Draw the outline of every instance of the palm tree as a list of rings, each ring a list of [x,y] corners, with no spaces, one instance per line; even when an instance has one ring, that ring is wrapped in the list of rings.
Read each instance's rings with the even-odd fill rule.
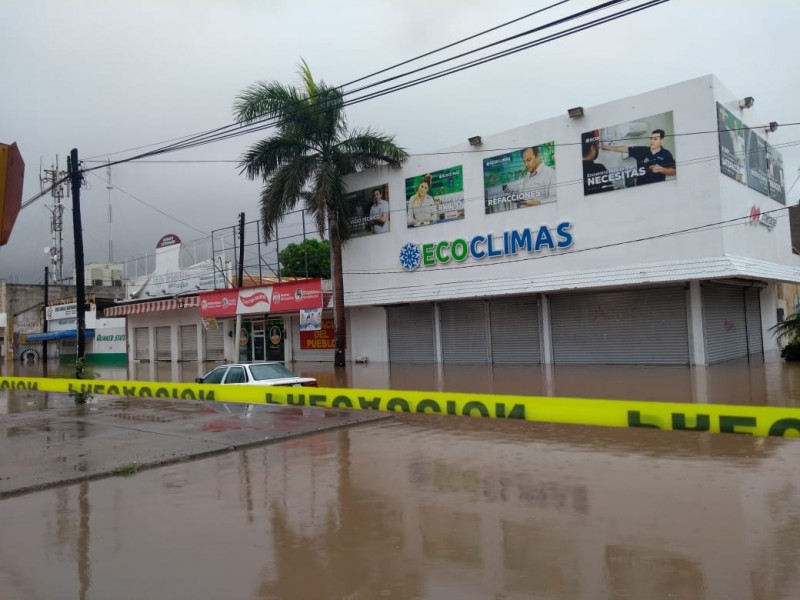
[[[770,328],[773,333],[779,340],[783,338],[789,338],[790,342],[800,337],[800,312],[790,315],[780,322]]]
[[[277,82],[257,82],[239,94],[234,105],[234,115],[239,123],[249,124],[275,118],[277,131],[273,136],[253,144],[240,160],[241,172],[251,179],[261,178],[264,183],[260,196],[260,211],[266,242],[273,238],[278,222],[302,200],[304,207],[314,218],[321,238],[327,228],[330,240],[333,272],[335,336],[335,367],[345,366],[346,328],[341,257],[342,244],[349,236],[347,217],[349,209],[344,200],[345,191],[344,178],[349,174],[383,164],[398,163],[407,157],[406,151],[394,144],[394,137],[378,133],[368,128],[363,130],[348,130],[344,112],[343,92],[322,82],[315,82],[307,64],[302,60],[300,67],[302,85],[298,87],[283,85]]]

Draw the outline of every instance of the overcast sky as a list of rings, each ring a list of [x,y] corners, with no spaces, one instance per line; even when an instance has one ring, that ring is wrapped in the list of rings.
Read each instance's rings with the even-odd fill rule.
[[[40,161],[48,169],[58,156],[62,169],[71,148],[78,148],[82,159],[104,160],[114,153],[230,124],[235,94],[259,79],[296,83],[298,61],[304,57],[316,78],[339,85],[557,2],[549,1],[356,0],[0,0],[0,91],[0,143],[18,143],[27,167],[22,201],[40,192]],[[800,123],[800,52],[796,51],[800,4],[797,0],[772,0],[760,3],[737,0],[675,0],[626,18],[432,82],[348,108],[350,126],[371,126],[397,136],[396,141],[413,155],[453,145],[475,134],[486,135],[562,114],[571,106],[591,106],[711,73],[736,94],[756,98],[755,113],[763,122]],[[90,176],[82,197],[86,262],[107,262],[110,235],[116,260],[153,251],[160,236],[175,232],[186,242],[208,236],[212,230],[234,225],[240,211],[256,220],[259,184],[245,179],[231,162],[129,163],[112,168],[113,228],[108,225],[109,194],[103,169]],[[51,244],[49,195],[22,211],[8,245],[0,249],[0,278],[19,283],[40,283],[49,260],[43,249]],[[160,157],[170,161],[235,160],[258,137],[251,136]],[[575,0],[473,42],[487,43],[601,2]],[[798,174],[800,146],[783,149],[787,188]],[[64,213],[65,276],[73,269],[70,201]],[[800,126],[783,127],[769,138],[774,145],[800,140]],[[790,192],[788,204],[798,203],[800,184]],[[123,152],[109,157],[114,160],[134,154]]]

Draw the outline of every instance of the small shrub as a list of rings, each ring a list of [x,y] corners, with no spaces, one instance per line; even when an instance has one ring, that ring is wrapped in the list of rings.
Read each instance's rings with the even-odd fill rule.
[[[795,339],[782,348],[781,353],[781,357],[786,361],[800,361],[800,339]]]
[[[133,475],[139,472],[139,466],[135,463],[125,465],[113,470],[112,474],[116,476],[121,476],[125,477]]]

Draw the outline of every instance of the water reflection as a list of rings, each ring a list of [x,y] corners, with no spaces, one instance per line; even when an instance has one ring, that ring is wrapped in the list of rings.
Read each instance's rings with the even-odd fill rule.
[[[752,598],[756,600],[791,598],[800,583],[800,485],[795,483],[800,444],[795,441],[663,431],[617,430],[413,415],[143,472],[132,477],[101,480],[0,501],[0,597],[168,598],[545,598]]]
[[[538,365],[525,366],[453,365],[350,364],[343,370],[336,370],[331,363],[295,363],[288,365],[298,374],[317,378],[321,386],[374,389],[421,390],[595,398],[780,406],[800,406],[800,364],[732,361],[706,367],[646,367],[612,366],[595,367]],[[93,367],[89,374],[95,378],[120,380],[193,382],[196,377],[204,375],[219,363],[212,362],[132,363],[125,367]],[[34,398],[15,393],[0,392],[0,413],[43,408],[24,408]],[[6,363],[0,371],[7,375],[35,377],[44,376],[43,364]],[[51,363],[46,370],[51,377],[73,377],[75,368]]]

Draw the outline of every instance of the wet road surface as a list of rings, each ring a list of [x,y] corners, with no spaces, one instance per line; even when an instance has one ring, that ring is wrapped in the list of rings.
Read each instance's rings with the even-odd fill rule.
[[[798,441],[663,431],[626,430],[406,415],[397,418],[142,472],[130,477],[93,481],[0,500],[0,597],[105,599],[330,598],[459,598],[768,599],[795,598],[800,581],[800,487],[797,482]]]
[[[404,598],[468,598],[502,600],[529,598],[630,599],[794,599],[800,586],[800,440],[665,431],[572,426],[401,414],[392,419],[152,469],[129,476],[90,481],[0,500],[0,598],[193,598]],[[800,371],[791,365],[743,363],[703,368],[511,368],[353,365],[340,377],[327,365],[293,365],[294,371],[315,374],[325,386],[491,392],[786,406],[800,405]],[[42,410],[43,400],[16,392],[0,400],[0,413]],[[156,364],[151,379],[175,379],[173,366]],[[182,365],[177,380],[191,380],[202,365]],[[133,372],[130,379],[149,379]]]

